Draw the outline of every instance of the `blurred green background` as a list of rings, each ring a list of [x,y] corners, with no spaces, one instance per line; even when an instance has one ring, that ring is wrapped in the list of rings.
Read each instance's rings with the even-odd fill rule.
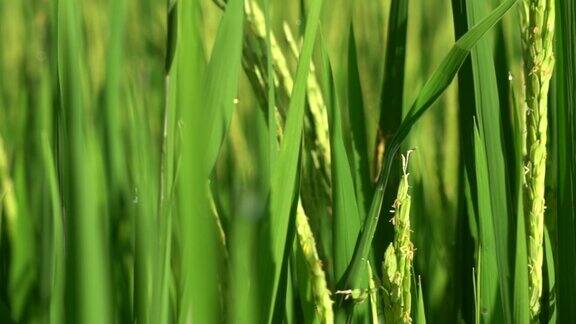
[[[234,53],[213,53],[224,11],[212,0],[197,1],[195,14],[177,12],[179,19],[191,19],[199,34],[176,34],[186,28],[169,26],[172,1],[150,0],[4,0],[0,2],[0,289],[0,322],[5,323],[142,323],[185,322],[186,297],[211,293],[187,291],[189,282],[218,280],[220,321],[258,323],[257,308],[264,307],[258,291],[260,254],[266,243],[257,234],[267,213],[270,174],[266,99],[254,80],[253,65],[265,62],[265,48],[251,43],[252,23],[246,18],[243,25],[242,61],[232,117],[212,175],[212,199],[201,208],[216,210],[220,220],[204,252],[201,238],[190,238],[205,229],[187,221],[186,200],[202,186],[181,187],[180,177],[197,176],[187,163],[205,157],[185,153],[187,126],[196,122],[177,101],[183,88],[198,79],[169,74],[172,58],[182,69],[188,60],[196,59],[203,72],[215,54],[234,67]],[[421,281],[426,318],[431,323],[473,322],[476,296],[473,285],[477,230],[467,215],[463,186],[462,113],[466,104],[459,95],[459,83],[454,81],[412,131],[402,150],[416,149],[411,161],[412,239],[416,248],[413,273]],[[383,89],[386,61],[391,1],[335,0],[323,4],[313,60],[317,67],[322,66],[322,50],[327,52],[342,105],[344,141],[349,152],[354,150],[349,110],[361,109],[366,141],[364,149],[370,179],[376,179],[378,128],[381,114],[404,115],[429,77],[455,43],[454,4],[446,0],[409,1],[408,9],[404,72],[404,80],[394,86],[403,102],[392,111],[385,110],[390,94]],[[510,117],[518,105],[511,89],[521,89],[518,14],[516,7],[488,35],[499,82],[506,82],[501,115]],[[306,166],[313,162],[305,135],[301,158],[300,193],[326,267],[330,270],[331,229],[332,205],[321,204],[320,175],[306,172]],[[310,1],[270,1],[271,30],[287,60],[290,73],[295,76],[298,61],[284,32],[285,24],[301,43]],[[394,175],[384,205],[372,250],[379,265],[394,227],[388,222],[398,180]],[[286,302],[285,323],[305,321],[305,306],[291,305],[305,298],[288,284]],[[361,102],[345,90],[352,64],[357,62]],[[174,38],[187,42],[198,56],[170,56]],[[212,257],[211,246],[224,243],[223,253],[210,262],[197,256]],[[278,110],[286,112],[288,99],[277,92]],[[501,1],[481,1],[487,13]],[[357,61],[349,61],[350,47],[356,48]],[[511,132],[509,119],[496,127]],[[401,121],[392,117],[392,132]],[[207,269],[219,269],[212,280]],[[188,256],[189,246],[196,246],[197,251]],[[227,82],[215,75],[214,84]],[[326,269],[328,280],[333,282],[331,271]],[[369,198],[360,208],[368,209]],[[255,1],[262,9],[267,4]]]

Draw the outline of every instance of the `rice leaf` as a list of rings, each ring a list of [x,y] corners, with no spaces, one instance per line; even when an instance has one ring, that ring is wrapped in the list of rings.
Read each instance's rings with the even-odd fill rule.
[[[471,68],[473,80],[474,92],[465,98],[461,98],[461,106],[475,105],[475,114],[477,118],[480,133],[487,156],[490,192],[490,203],[492,207],[493,223],[495,227],[495,237],[498,242],[496,251],[498,263],[501,300],[502,305],[491,312],[497,312],[508,321],[512,319],[509,305],[508,264],[508,214],[509,210],[507,192],[507,173],[503,148],[504,143],[501,132],[502,125],[496,76],[492,54],[493,49],[490,40],[485,38],[479,41],[477,45],[471,50]],[[487,7],[473,1],[466,1],[466,10],[468,27],[472,26],[487,15]],[[485,226],[485,220],[480,217],[480,226]]]
[[[67,262],[66,267],[66,318],[72,321],[87,323],[110,323],[113,310],[110,301],[110,282],[107,263],[108,259],[104,241],[106,237],[104,215],[99,208],[102,195],[101,171],[102,167],[93,127],[89,121],[90,107],[93,102],[89,92],[89,81],[87,77],[87,66],[84,60],[84,43],[80,18],[77,14],[81,7],[76,1],[62,0],[58,2],[58,71],[60,91],[60,100],[62,107],[60,118],[61,123],[60,146],[62,150],[59,154],[62,162],[59,166],[62,186],[68,190],[63,192],[64,207],[66,211]]]
[[[180,194],[187,198],[180,199],[184,234],[182,270],[185,275],[183,280],[185,284],[181,301],[181,312],[178,319],[181,323],[189,321],[204,323],[219,322],[221,318],[219,293],[221,277],[220,266],[222,255],[217,239],[219,235],[217,215],[213,214],[208,189],[208,176],[214,165],[225,133],[229,124],[236,94],[240,68],[243,22],[243,0],[232,0],[228,5],[220,23],[211,59],[205,74],[201,74],[202,56],[196,22],[200,15],[199,4],[194,1],[181,1],[178,38],[174,63],[177,67],[176,83],[177,91],[177,103],[183,116],[182,137],[190,142],[183,143]]]
[[[422,285],[420,277],[418,277],[418,284],[417,299],[417,303],[415,311],[414,319],[416,324],[426,324],[425,308],[424,304],[424,300],[422,290]]]
[[[288,236],[292,204],[298,171],[298,160],[300,153],[301,142],[303,127],[306,89],[306,85],[314,43],[318,27],[322,4],[322,0],[315,0],[310,4],[301,53],[299,59],[294,85],[288,110],[283,138],[278,155],[277,161],[272,172],[272,182],[270,198],[270,223],[271,255],[272,263],[270,271],[272,276],[268,300],[268,322],[272,322],[279,286],[281,269],[285,255],[286,242],[291,240]]]
[[[514,274],[514,283],[513,298],[514,302],[513,309],[513,317],[514,323],[523,324],[529,322],[528,282],[528,275],[527,252],[526,242],[525,223],[523,210],[522,199],[518,199],[516,230],[516,245],[515,249],[516,253],[515,257]],[[518,189],[522,186],[521,181],[522,177],[517,177],[518,181],[517,185]],[[517,152],[518,159],[521,155],[521,152]],[[520,195],[522,191],[518,190],[518,194]]]
[[[341,280],[353,255],[356,243],[356,239],[360,233],[363,218],[358,205],[354,180],[349,158],[345,146],[342,121],[342,98],[336,94],[328,108],[328,112],[330,131],[331,163],[333,209],[333,240],[334,276],[336,283]],[[347,320],[359,321],[369,314],[368,303],[344,304],[338,302],[336,316],[337,322],[341,323]],[[369,277],[367,273],[368,269],[364,268],[363,272],[365,276],[352,289],[363,291],[369,288]],[[326,74],[331,84],[331,90],[336,88],[330,64],[328,61]],[[326,54],[325,45],[322,41],[322,49]],[[350,107],[350,109],[357,109],[363,107]]]
[[[352,153],[351,166],[356,190],[356,194],[360,216],[364,218],[369,207],[369,198],[372,194],[372,182],[370,178],[370,170],[365,110],[361,83],[358,64],[359,64],[356,49],[353,24],[351,23],[348,50],[348,112],[350,123],[350,128],[352,135]]]
[[[478,273],[479,279],[478,287],[479,293],[479,302],[480,309],[475,310],[479,313],[481,323],[488,323],[501,320],[504,315],[503,310],[500,306],[502,302],[502,295],[499,290],[499,269],[497,263],[498,254],[496,246],[494,226],[494,212],[491,207],[490,188],[488,174],[488,160],[484,145],[484,140],[476,123],[475,126],[475,140],[474,144],[478,202],[479,234],[479,244],[478,259],[482,259],[482,265],[477,268],[483,270]]]
[[[256,323],[261,322],[259,315],[258,295],[260,283],[257,276],[258,265],[253,261],[257,259],[258,243],[257,226],[256,220],[251,217],[253,215],[237,215],[234,221],[233,228],[230,234],[231,258],[230,281],[232,286],[228,304],[232,308],[229,317],[229,322],[234,323]]]
[[[521,125],[521,114],[520,109],[514,109],[513,122],[516,126],[513,131],[514,139],[514,149],[516,169],[516,173],[514,187],[516,205],[516,237],[515,252],[514,275],[513,298],[513,319],[514,323],[524,324],[529,322],[528,277],[527,243],[526,239],[523,199],[522,200],[523,174],[524,170],[522,166],[523,156],[522,152],[523,142],[523,137]]]
[[[408,0],[393,0],[390,5],[390,9],[388,25],[388,33],[386,50],[384,78],[380,98],[380,112],[376,143],[375,159],[375,178],[379,175],[385,148],[389,141],[394,135],[401,123],[402,119],[404,100],[404,81],[406,54],[406,42],[408,23]]]
[[[558,233],[556,270],[558,322],[563,323],[576,318],[576,310],[572,305],[576,297],[576,277],[573,270],[576,266],[576,239],[574,235],[576,228],[576,210],[573,206],[576,202],[576,162],[574,158],[576,151],[576,139],[575,135],[576,123],[576,96],[574,89],[576,82],[576,23],[576,4],[572,1],[557,1],[557,50],[556,80],[555,84],[556,94],[557,125],[556,136],[558,140],[557,175],[558,186],[557,201],[557,223]]]
[[[52,226],[53,244],[52,267],[52,277],[51,279],[52,285],[50,305],[50,322],[61,322],[64,318],[63,310],[64,272],[65,265],[64,254],[65,250],[64,241],[64,229],[62,217],[61,200],[58,186],[56,170],[54,159],[48,139],[47,134],[43,132],[42,137],[42,157],[45,164],[50,190],[50,197],[52,208]]]
[[[332,157],[333,211],[334,211],[333,235],[334,249],[334,274],[337,281],[341,279],[345,272],[354,252],[357,237],[360,232],[362,221],[359,211],[355,188],[349,161],[344,142],[344,138],[342,124],[342,114],[340,110],[341,105],[339,102],[340,98],[337,97],[329,108],[330,142]],[[367,288],[365,287],[353,287],[356,288]]]
[[[553,257],[552,244],[549,232],[547,228],[545,228],[544,237],[544,248],[545,258],[544,265],[545,269],[543,269],[544,275],[547,283],[543,286],[548,289],[543,294],[543,299],[544,305],[542,305],[542,313],[540,317],[541,321],[546,323],[555,324],[557,321],[556,292],[556,278],[554,261]]]
[[[206,113],[206,127],[210,132],[207,138],[207,167],[212,168],[216,161],[222,142],[230,124],[233,109],[236,104],[237,89],[241,66],[244,12],[243,13],[244,0],[231,0],[228,4],[217,33],[212,55],[206,73],[204,103],[208,109]]]

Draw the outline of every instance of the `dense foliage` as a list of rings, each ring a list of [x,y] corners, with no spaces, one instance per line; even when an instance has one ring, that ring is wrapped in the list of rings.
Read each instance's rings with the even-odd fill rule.
[[[576,321],[576,175],[576,4],[570,0],[332,0],[6,0],[0,1],[0,323],[570,323]]]

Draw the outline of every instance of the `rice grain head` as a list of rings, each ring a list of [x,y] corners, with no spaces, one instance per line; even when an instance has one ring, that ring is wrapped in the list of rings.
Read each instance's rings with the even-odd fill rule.
[[[306,215],[302,206],[301,200],[299,200],[297,208],[296,221],[297,237],[308,267],[312,284],[312,289],[315,301],[317,313],[322,323],[328,324],[334,322],[334,316],[332,308],[333,302],[331,298],[331,293],[328,287],[324,270],[322,268],[322,263],[317,251],[315,240]]]
[[[522,16],[522,38],[525,80],[526,126],[526,142],[527,154],[525,158],[525,204],[526,208],[528,243],[529,301],[531,321],[537,322],[540,311],[540,300],[542,292],[543,239],[544,229],[545,195],[545,177],[547,153],[546,149],[548,124],[548,93],[554,65],[553,41],[554,35],[555,13],[554,0],[524,0]]]
[[[411,198],[408,192],[409,187],[408,178],[408,160],[412,152],[410,149],[402,158],[403,174],[400,182],[396,199],[393,206],[394,215],[391,221],[394,225],[395,231],[394,241],[389,245],[385,253],[383,267],[384,308],[385,319],[387,323],[411,323],[411,283],[412,281],[411,274],[414,252],[414,246],[410,238],[410,210]]]

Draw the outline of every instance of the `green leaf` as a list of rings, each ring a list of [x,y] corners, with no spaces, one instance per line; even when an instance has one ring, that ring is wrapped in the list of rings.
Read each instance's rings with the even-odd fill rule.
[[[66,259],[66,303],[67,319],[74,322],[91,323],[111,323],[113,310],[110,300],[110,282],[107,263],[109,259],[105,245],[106,231],[104,214],[101,208],[103,195],[102,172],[103,167],[94,128],[91,123],[90,108],[95,102],[90,96],[87,64],[84,59],[84,40],[82,32],[82,23],[79,14],[81,7],[76,1],[62,0],[58,2],[58,70],[61,108],[60,115],[60,157],[59,173],[64,190],[62,194],[67,217],[66,226]]]
[[[47,135],[43,132],[42,137],[42,158],[45,164],[50,191],[50,197],[53,221],[52,226],[53,243],[52,270],[52,276],[51,281],[52,285],[50,304],[50,322],[61,322],[63,319],[63,302],[64,274],[65,262],[64,255],[65,251],[64,240],[64,229],[62,216],[60,191],[59,193],[56,169],[53,156]]]
[[[390,15],[388,25],[388,36],[387,40],[385,64],[384,79],[381,92],[378,137],[377,141],[383,141],[382,145],[386,145],[386,143],[396,132],[402,121],[403,104],[404,94],[403,90],[404,86],[404,81],[406,54],[406,43],[408,23],[408,0],[392,0],[390,6]]]
[[[209,64],[207,68],[204,93],[204,103],[207,109],[206,114],[206,128],[209,132],[207,139],[207,167],[211,169],[215,163],[224,137],[229,127],[236,98],[241,67],[244,12],[243,12],[244,0],[230,0],[219,27]]]
[[[546,284],[543,286],[549,288],[543,294],[542,298],[543,308],[541,321],[551,324],[555,324],[557,321],[556,292],[556,284],[555,265],[553,257],[552,245],[548,229],[546,226],[544,233],[544,240],[545,258],[543,266],[545,267],[544,273],[546,274]]]
[[[334,220],[333,224],[334,260],[334,274],[337,281],[341,279],[345,272],[354,252],[356,240],[360,232],[362,222],[362,218],[359,212],[354,183],[348,157],[345,146],[342,124],[342,113],[340,107],[340,98],[337,97],[328,108],[329,114],[331,156],[332,164],[333,214]],[[367,288],[365,287],[353,287],[356,288]],[[334,83],[332,85],[334,89]]]
[[[280,280],[281,268],[284,263],[286,246],[286,242],[292,240],[288,237],[290,221],[292,217],[291,211],[299,165],[299,159],[303,127],[307,77],[310,69],[310,64],[322,6],[322,0],[315,0],[309,6],[306,26],[301,53],[299,59],[295,80],[288,109],[284,133],[277,160],[272,171],[272,181],[270,201],[270,230],[272,266],[269,270],[272,276],[271,290],[267,299],[268,304],[268,322],[272,322]]]
[[[422,290],[422,285],[420,277],[418,277],[417,305],[416,306],[414,318],[416,324],[426,324],[426,318],[425,313],[424,300]]]
[[[372,194],[372,182],[370,178],[370,169],[368,149],[365,109],[359,70],[353,24],[351,24],[348,51],[348,112],[350,123],[350,128],[352,135],[352,154],[351,165],[353,173],[360,216],[364,218],[369,207],[369,198]]]
[[[342,279],[353,256],[357,239],[361,229],[363,218],[359,211],[359,207],[356,195],[356,190],[349,158],[345,146],[342,122],[341,97],[336,94],[335,99],[331,100],[328,109],[330,131],[331,163],[333,209],[333,243],[334,273],[335,281],[338,282]],[[337,322],[345,322],[346,318],[351,318],[355,322],[359,321],[369,313],[368,303],[357,304],[351,309],[340,303],[336,315]],[[368,270],[366,266],[361,270],[364,275],[353,288],[362,290],[368,288]],[[331,88],[335,90],[336,86],[332,78]],[[330,66],[328,66],[328,76],[332,75]],[[350,106],[349,109],[355,109],[363,108]]]
[[[500,305],[495,305],[495,309],[486,309],[487,312],[507,322],[511,322],[511,313],[509,305],[509,294],[508,275],[509,271],[508,258],[508,228],[509,212],[507,192],[507,172],[504,157],[504,143],[501,130],[502,128],[500,103],[494,63],[492,44],[490,38],[484,38],[472,49],[470,64],[471,73],[461,73],[460,78],[472,78],[467,85],[473,86],[473,90],[460,97],[460,107],[466,107],[475,106],[474,114],[478,123],[480,137],[482,141],[479,145],[483,145],[486,153],[486,161],[489,190],[477,190],[479,195],[487,194],[490,202],[492,219],[490,223],[494,225],[494,234],[497,241],[495,252],[497,256],[500,292]],[[464,29],[471,27],[488,14],[486,6],[477,2],[468,0],[465,9],[467,24]],[[480,227],[488,225],[486,218],[479,217]],[[493,298],[497,296],[483,294],[483,298]],[[471,110],[462,113],[472,114]],[[467,129],[461,128],[464,132],[469,133]],[[462,84],[465,81],[459,80],[462,86],[467,86]],[[462,134],[462,136],[471,136],[471,134]],[[485,215],[480,211],[479,216]],[[512,156],[511,160],[515,160],[515,156]],[[492,305],[492,301],[485,301]],[[468,119],[473,116],[463,117]]]
[[[488,164],[486,152],[483,144],[484,141],[476,124],[473,132],[475,140],[474,144],[477,187],[478,215],[479,223],[479,254],[478,258],[483,261],[480,268],[478,288],[479,292],[479,306],[480,318],[482,323],[489,323],[502,321],[502,309],[498,306],[501,301],[502,296],[498,288],[499,276],[499,271],[497,263],[497,248],[495,238],[493,219],[494,213],[491,206]]]
[[[231,262],[230,276],[231,288],[231,293],[228,302],[231,308],[230,318],[230,322],[242,324],[258,323],[262,321],[259,316],[258,290],[261,283],[256,276],[258,265],[253,261],[258,259],[257,254],[259,247],[259,243],[257,239],[256,222],[250,215],[237,215],[234,220],[233,228],[230,234]]]
[[[106,152],[107,164],[111,186],[114,187],[114,191],[121,190],[118,188],[126,185],[126,169],[122,153],[126,150],[123,146],[121,128],[121,118],[120,99],[122,75],[122,65],[124,61],[123,51],[125,32],[125,20],[127,8],[127,4],[125,0],[111,2],[110,7],[110,36],[108,48],[106,67],[105,99],[106,131],[104,134],[108,151]]]
[[[211,197],[208,191],[208,177],[216,161],[224,135],[229,126],[238,84],[240,69],[244,17],[243,0],[230,0],[219,26],[210,62],[204,74],[202,74],[203,57],[197,22],[201,14],[199,2],[191,0],[179,2],[179,24],[178,37],[174,62],[176,69],[175,82],[177,93],[176,97],[178,108],[182,115],[182,139],[182,166],[179,187],[181,220],[183,236],[182,253],[183,292],[180,302],[179,322],[213,323],[222,321],[220,283],[223,275],[220,268],[222,258],[221,243],[217,240],[220,236],[217,224],[217,217],[211,207]]]
[[[518,197],[517,215],[516,218],[516,237],[514,279],[513,301],[514,299],[513,317],[514,323],[520,324],[524,324],[528,323],[530,318],[529,311],[528,282],[528,268],[525,223],[522,200],[521,197],[522,191],[517,189]],[[517,177],[517,188],[521,189],[522,183],[522,177]],[[521,146],[518,146],[517,156],[521,157]]]
[[[575,205],[576,201],[576,152],[576,94],[573,89],[576,82],[576,23],[576,4],[572,1],[556,1],[557,22],[556,35],[557,44],[556,51],[556,68],[555,97],[557,115],[556,126],[556,137],[558,141],[557,174],[558,191],[557,196],[557,230],[557,266],[556,270],[558,322],[563,323],[568,322],[576,318],[576,309],[572,306],[576,298],[576,277],[573,272],[576,267],[576,213]]]
[[[513,323],[522,324],[528,323],[530,318],[529,307],[528,277],[527,243],[523,199],[523,187],[524,183],[523,178],[523,164],[522,143],[523,139],[522,128],[518,126],[521,125],[521,110],[514,106],[513,122],[517,127],[513,129],[515,162],[517,166],[514,187],[516,205],[516,236],[515,253],[514,276],[513,299]]]

